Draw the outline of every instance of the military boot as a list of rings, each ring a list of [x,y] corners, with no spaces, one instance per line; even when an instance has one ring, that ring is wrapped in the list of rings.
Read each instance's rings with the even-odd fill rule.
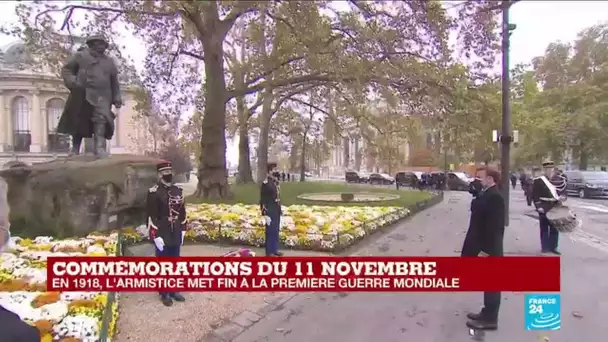
[[[103,158],[107,156],[106,146],[105,131],[105,124],[95,124],[94,129],[94,139],[95,155],[97,159]]]

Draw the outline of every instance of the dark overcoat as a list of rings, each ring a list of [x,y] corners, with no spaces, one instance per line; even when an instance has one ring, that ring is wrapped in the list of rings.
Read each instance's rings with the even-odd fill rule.
[[[21,320],[19,316],[1,306],[0,307],[0,332],[2,332],[2,342],[36,342],[40,341],[40,332],[36,327],[32,326]]]
[[[91,137],[93,133],[93,125],[92,121],[94,112],[103,117],[106,125],[105,138],[110,140],[113,136],[115,115],[111,110],[112,103],[121,102],[120,89],[118,79],[118,71],[112,58],[106,55],[94,56],[88,48],[84,48],[73,55],[62,69],[62,75],[65,85],[70,91],[65,107],[57,127],[57,132],[85,137]]]
[[[495,185],[487,189],[472,201],[471,208],[470,224],[463,245],[461,255],[467,257],[471,257],[478,256],[482,251],[492,256],[503,256],[503,244],[505,221],[504,199]]]

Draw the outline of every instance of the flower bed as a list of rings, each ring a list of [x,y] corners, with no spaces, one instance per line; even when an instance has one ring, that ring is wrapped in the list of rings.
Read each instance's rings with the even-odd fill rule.
[[[37,327],[41,333],[41,342],[59,341],[96,341],[104,339],[106,335],[112,337],[117,317],[117,304],[114,294],[99,292],[46,292],[46,259],[51,256],[116,256],[119,238],[117,232],[108,236],[90,235],[86,238],[67,240],[55,240],[50,237],[38,237],[33,240],[13,237],[7,250],[0,255],[0,305],[20,316],[22,320]]]
[[[400,219],[408,216],[410,212],[407,208],[391,207],[309,206],[301,205],[284,206],[281,220],[280,241],[286,248],[327,251],[334,251],[350,245],[381,227],[391,224]],[[193,242],[220,242],[254,246],[264,246],[264,221],[260,214],[260,206],[252,205],[198,204],[188,206],[189,226],[186,235],[186,241]],[[123,235],[127,243],[136,243],[146,240],[148,235],[147,227],[141,226],[136,229],[123,231]]]
[[[0,255],[0,305],[20,316],[23,320],[37,327],[41,332],[41,341],[88,342],[109,341],[114,333],[118,312],[116,293],[90,292],[72,292],[66,293],[46,292],[46,261],[49,256],[113,256],[122,254],[122,246],[146,241],[149,233],[144,225],[135,229],[125,228],[121,232],[108,235],[92,234],[84,238],[64,240],[55,240],[51,237],[38,237],[33,240],[13,237],[7,250]],[[284,246],[292,248],[334,251],[348,246],[378,229],[409,215],[409,209],[394,207],[368,207],[312,206],[295,205],[283,208],[280,238]],[[264,222],[259,211],[259,205],[223,205],[201,204],[188,206],[189,225],[186,238],[190,242],[227,242],[244,245],[262,246],[264,242]]]

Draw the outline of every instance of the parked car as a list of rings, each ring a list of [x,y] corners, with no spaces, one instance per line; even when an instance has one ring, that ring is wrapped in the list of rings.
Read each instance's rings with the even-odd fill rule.
[[[468,191],[469,189],[469,185],[474,179],[467,174],[463,172],[448,172],[447,182],[447,186],[449,190]]]
[[[383,173],[371,173],[369,177],[369,184],[373,184],[390,185],[394,184],[395,180],[393,177]]]
[[[567,181],[566,191],[568,195],[573,195],[578,196],[581,198],[608,198],[608,172],[598,171],[565,171],[564,174],[567,178],[568,182]]]
[[[354,171],[348,171],[346,172],[345,173],[345,181],[348,183],[365,183],[366,181],[367,180],[363,177],[361,177],[359,173]]]
[[[411,186],[414,184],[418,184],[421,178],[422,174],[422,172],[421,172],[402,171],[397,173],[394,178],[395,178],[395,182],[396,182],[401,186]]]
[[[369,181],[369,174],[360,172],[359,175],[360,183],[368,183]]]

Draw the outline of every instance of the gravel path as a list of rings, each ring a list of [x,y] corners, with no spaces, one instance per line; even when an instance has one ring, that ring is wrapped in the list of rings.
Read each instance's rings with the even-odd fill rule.
[[[171,342],[175,341],[186,342],[199,342],[209,333],[231,317],[245,310],[262,305],[266,302],[272,301],[274,293],[204,293],[184,293],[187,302],[181,303],[176,303],[171,307],[162,306],[156,293],[123,293],[119,300],[120,315],[117,325],[117,332],[114,342]],[[221,255],[233,248],[204,245],[185,245],[182,250],[182,256],[188,256]],[[129,248],[134,255],[152,255],[153,249],[151,245],[146,244]],[[286,255],[322,255],[322,253],[287,251]],[[261,250],[255,250],[258,255],[264,254]]]

